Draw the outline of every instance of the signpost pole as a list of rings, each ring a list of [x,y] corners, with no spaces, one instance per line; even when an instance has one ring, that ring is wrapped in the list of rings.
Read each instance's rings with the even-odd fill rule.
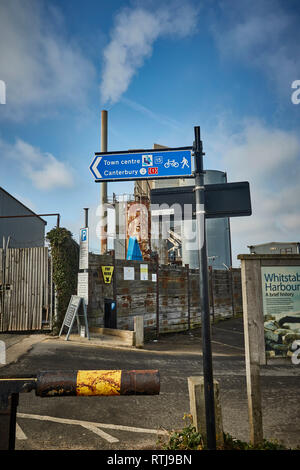
[[[200,291],[201,313],[202,344],[203,352],[203,368],[204,384],[205,406],[206,422],[207,444],[209,450],[216,450],[216,436],[215,417],[214,394],[212,358],[211,344],[210,321],[208,275],[206,241],[205,218],[204,180],[203,159],[203,147],[200,138],[200,127],[194,127],[195,137],[194,147],[195,165],[195,186],[196,208],[196,214],[198,238],[199,270]]]
[[[101,236],[101,249],[100,253],[105,254],[107,250],[107,211],[105,206],[107,202],[107,182],[102,182],[100,186],[100,201],[102,213]],[[107,152],[107,111],[102,109],[101,116],[101,152]]]

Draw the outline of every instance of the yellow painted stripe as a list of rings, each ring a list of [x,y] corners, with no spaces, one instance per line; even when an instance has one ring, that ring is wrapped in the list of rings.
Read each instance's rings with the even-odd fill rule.
[[[6,382],[7,381],[37,381],[37,379],[35,378],[0,378],[0,381]]]
[[[79,396],[97,396],[101,395],[103,396],[120,395],[121,382],[121,378],[122,370],[84,370],[80,371],[80,369],[77,374],[76,393]]]

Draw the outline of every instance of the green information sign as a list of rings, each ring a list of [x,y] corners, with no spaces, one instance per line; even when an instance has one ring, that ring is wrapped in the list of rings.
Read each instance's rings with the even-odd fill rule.
[[[262,289],[264,324],[266,351],[269,356],[292,356],[295,345],[295,341],[300,340],[300,266],[272,266],[261,268]]]

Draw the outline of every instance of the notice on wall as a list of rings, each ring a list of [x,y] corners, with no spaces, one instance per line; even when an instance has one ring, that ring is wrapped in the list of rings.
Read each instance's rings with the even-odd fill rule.
[[[77,294],[78,296],[83,298],[85,302],[86,305],[88,305],[88,273],[78,273],[77,292]]]
[[[269,357],[278,356],[291,356],[296,347],[299,347],[296,342],[300,340],[300,266],[285,266],[279,267],[277,266],[261,267],[264,325],[266,352]]]
[[[79,269],[88,269],[89,244],[88,239],[88,228],[83,228],[81,229],[80,230],[80,243],[79,264]]]
[[[104,281],[106,284],[110,284],[111,283],[113,274],[114,268],[113,266],[101,266]]]
[[[146,264],[141,264],[140,267],[140,279],[143,280],[148,280],[148,265]]]
[[[152,282],[157,282],[157,275],[158,274],[154,273],[152,275]]]
[[[135,274],[134,267],[124,267],[124,280],[134,280],[135,278]]]

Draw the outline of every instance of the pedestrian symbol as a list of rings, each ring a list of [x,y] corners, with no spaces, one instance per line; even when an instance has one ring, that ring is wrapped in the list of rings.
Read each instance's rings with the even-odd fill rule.
[[[105,283],[111,283],[113,273],[114,269],[114,267],[112,266],[102,266],[102,271],[104,282]]]
[[[186,165],[189,169],[189,166],[188,161],[184,156],[182,162],[181,160],[182,167],[180,168],[184,168]]]

